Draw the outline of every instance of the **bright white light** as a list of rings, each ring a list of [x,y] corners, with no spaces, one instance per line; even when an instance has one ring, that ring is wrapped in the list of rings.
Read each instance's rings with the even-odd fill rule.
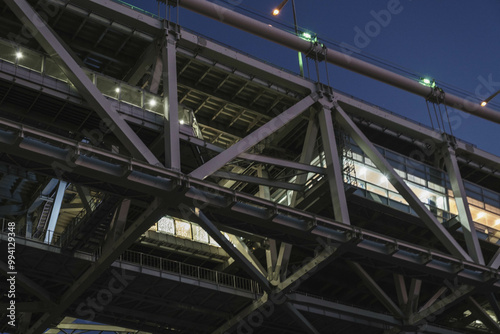
[[[152,99],[149,101],[150,106],[152,107],[156,106],[157,103],[156,100]]]
[[[427,203],[431,194],[425,191],[422,191],[419,198],[420,198],[421,201]]]
[[[365,176],[366,174],[366,169],[367,168],[364,167],[360,168],[359,172],[360,176]]]
[[[181,125],[184,124],[184,120],[180,120],[180,123]]]
[[[17,59],[21,59],[23,56],[22,52],[16,52],[16,57]]]
[[[485,217],[486,213],[485,212],[481,212],[477,215],[477,219],[481,219],[481,218]]]
[[[378,182],[382,183],[380,184],[388,182],[388,178],[384,175],[383,175],[380,177],[380,181]]]
[[[495,220],[494,226],[495,224],[495,226],[500,224],[500,219]]]
[[[116,93],[120,93],[120,89],[118,86],[115,90]]]

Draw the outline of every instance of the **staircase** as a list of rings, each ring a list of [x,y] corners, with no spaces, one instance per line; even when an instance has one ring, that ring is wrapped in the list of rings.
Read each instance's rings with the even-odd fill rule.
[[[61,237],[61,247],[66,250],[73,252],[77,250],[87,252],[92,252],[98,248],[102,243],[108,230],[114,215],[114,212],[120,201],[120,197],[111,196],[107,196],[101,201],[96,202],[93,209],[88,213],[84,208],[72,221],[66,228]]]
[[[47,224],[50,218],[50,214],[53,206],[53,202],[51,201],[46,201],[44,205],[39,219],[36,231],[33,236],[34,239],[38,239],[43,240]]]

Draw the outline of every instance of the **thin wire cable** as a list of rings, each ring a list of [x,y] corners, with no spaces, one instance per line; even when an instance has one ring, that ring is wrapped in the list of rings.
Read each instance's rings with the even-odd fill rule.
[[[445,132],[446,132],[445,124],[444,119],[443,117],[441,108],[439,102],[438,102],[437,106],[441,120],[443,127],[442,131]]]
[[[453,137],[454,136],[453,131],[452,129],[450,120],[448,110],[446,104],[444,106],[447,118],[450,131],[450,133]]]
[[[317,79],[318,84],[320,81],[319,68],[319,64],[318,53],[315,53],[315,64]]]
[[[439,123],[439,119],[438,117],[436,108],[435,103],[431,102],[433,106],[434,112],[436,118],[437,126],[438,124],[438,129],[441,131],[443,131],[441,127],[441,124]]]
[[[311,79],[310,68],[309,62],[309,58],[306,56],[305,55],[306,63],[307,71],[307,75],[308,79]]]
[[[328,62],[327,61],[323,62],[325,63],[325,70],[326,74],[327,82],[328,87],[331,87],[329,76],[328,66]],[[325,53],[325,60],[327,57],[328,48],[324,47],[323,49]]]
[[[435,129],[434,126],[432,117],[429,107],[429,102],[427,99],[425,100],[428,112],[428,114],[430,118],[431,125],[433,130]]]

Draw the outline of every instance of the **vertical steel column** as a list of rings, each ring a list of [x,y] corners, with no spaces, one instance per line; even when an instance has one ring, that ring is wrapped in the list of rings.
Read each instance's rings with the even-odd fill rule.
[[[350,225],[350,222],[346,198],[345,194],[342,170],[334,132],[331,111],[327,106],[323,106],[322,110],[319,111],[318,116],[321,132],[322,141],[327,165],[327,174],[335,220]]]
[[[268,242],[269,242],[268,249],[266,249],[266,255],[267,273],[267,277],[269,281],[272,281],[276,267],[277,261],[277,249],[276,240],[272,239],[269,239]]]
[[[165,45],[162,49],[163,73],[164,112],[165,163],[165,167],[178,171],[181,171],[180,151],[178,114],[179,110],[178,102],[177,87],[176,49],[177,37],[177,32],[171,30],[166,27],[166,41]]]
[[[267,277],[269,281],[271,280],[276,266],[277,258],[277,251],[276,240],[272,239],[268,239],[269,244],[267,249],[266,247],[266,257],[267,273]],[[259,197],[269,200],[271,199],[270,191],[269,186],[259,185]],[[264,165],[260,164],[257,168],[257,176],[260,178],[268,178],[268,172],[264,169]]]
[[[280,245],[280,249],[275,269],[274,276],[272,279],[272,284],[275,285],[279,284],[282,281],[286,279],[286,274],[288,269],[288,265],[292,248],[292,244],[283,243]]]
[[[406,314],[411,314],[417,311],[417,308],[419,303],[420,293],[422,285],[422,281],[418,279],[412,278],[408,295],[408,303],[406,306],[405,310]]]
[[[471,214],[463,181],[461,175],[456,156],[455,151],[451,143],[448,143],[447,147],[443,147],[444,159],[454,196],[458,212],[458,215],[466,243],[467,249],[469,254],[475,262],[484,265],[485,263],[477,234]]]
[[[399,274],[394,274],[394,281],[399,305],[402,310],[404,306],[407,305],[408,301],[408,297],[405,280],[404,281],[404,276],[403,276]]]
[[[67,182],[61,180],[59,183],[53,205],[50,218],[45,237],[44,242],[50,244],[52,240],[55,229],[60,211],[62,202],[67,184]]]
[[[264,198],[262,199],[270,200],[271,198],[269,186],[259,185],[259,197]],[[257,168],[257,176],[260,178],[268,179],[268,174],[263,165],[259,165]]]
[[[303,145],[301,154],[299,162],[305,164],[310,164],[314,154],[314,148],[316,141],[318,133],[318,126],[316,116],[316,112],[314,108],[310,108],[311,112],[305,138]],[[307,177],[308,173],[303,173],[298,175],[295,183],[301,185],[305,184]],[[292,207],[295,207],[297,200],[298,194],[295,190],[292,195],[291,204]]]

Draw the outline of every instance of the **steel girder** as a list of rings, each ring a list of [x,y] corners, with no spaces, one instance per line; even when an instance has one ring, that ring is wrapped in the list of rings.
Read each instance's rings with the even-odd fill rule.
[[[179,122],[178,115],[179,109],[177,83],[177,68],[176,55],[177,33],[176,28],[166,27],[165,29],[167,33],[162,49],[161,54],[162,66],[163,94],[165,98],[164,107],[164,129],[165,151],[165,166],[177,171],[181,170],[180,146],[179,139]]]
[[[318,133],[319,129],[318,122],[316,118],[316,113],[314,108],[311,108],[308,125],[305,136],[301,154],[299,162],[305,164],[310,164],[314,156],[315,150],[315,146]],[[295,183],[300,184],[304,184],[307,180],[307,174],[302,174],[297,176]],[[292,194],[291,204],[294,208],[296,205],[298,195],[297,191]]]
[[[293,190],[298,191],[303,191],[304,187],[304,184],[292,183],[280,181],[277,181],[261,177],[257,177],[235,173],[221,171],[217,171],[212,174],[213,176],[218,177],[225,179],[231,180],[248,183],[257,184],[262,186]]]
[[[338,146],[336,142],[331,113],[331,111],[327,106],[323,106],[322,110],[319,111],[318,116],[321,132],[322,140],[327,166],[327,175],[330,191],[330,193],[335,220],[346,224],[350,224],[350,220],[348,210],[343,178],[343,171],[342,164],[339,157]]]
[[[472,217],[470,210],[464,185],[456,157],[456,155],[451,142],[445,147],[443,147],[444,159],[458,211],[458,216],[466,242],[468,252],[475,262],[481,264],[485,263]]]
[[[202,181],[189,180],[190,187],[185,194],[187,199],[202,201],[209,207],[228,210],[246,215],[255,223],[263,219],[290,229],[296,229],[307,238],[315,236],[323,236],[354,252],[376,258],[383,258],[387,261],[435,275],[445,277],[454,276],[464,281],[471,282],[478,286],[497,285],[493,271],[488,271],[482,266],[464,262],[452,256],[436,253],[420,247],[402,242],[343,224],[317,217],[263,200],[242,194],[238,194],[206,183]],[[108,152],[90,147],[87,148],[96,158],[83,158],[80,154],[85,153],[87,147],[80,145],[80,150],[74,157],[75,163],[74,172],[87,174],[120,185],[125,176],[128,186],[141,191],[153,191],[164,195],[173,190],[170,182],[162,183],[148,181],[150,177],[143,173],[149,169],[150,175],[163,175],[167,179],[175,181],[180,175],[144,163],[134,162]],[[4,126],[10,127],[11,131],[4,131],[0,137],[2,149],[21,156],[26,153],[32,159],[50,165],[52,161],[42,156],[49,155],[57,162],[65,162],[67,152],[56,147],[51,147],[50,143],[63,143],[69,148],[78,143],[26,127],[20,128],[11,122],[3,121]],[[251,206],[252,201],[259,206],[267,205],[272,209],[273,215]],[[280,216],[280,212],[288,212],[299,219],[286,219]],[[476,290],[473,288],[450,302],[455,302]],[[217,188],[216,195],[205,190],[207,186]],[[105,164],[97,159],[100,156],[114,162]],[[36,143],[33,134],[38,138],[43,138],[44,144]],[[142,171],[135,175],[134,166],[139,167]],[[21,141],[16,139],[21,130],[23,134]],[[239,197],[248,205],[244,205],[232,201],[240,202]],[[444,303],[439,310],[451,303]],[[434,312],[430,308],[424,312]],[[33,154],[35,147],[37,154]],[[312,226],[309,222],[315,222]]]
[[[305,239],[314,240],[319,236],[343,244],[349,249],[357,253],[395,263],[445,278],[452,276],[477,284],[489,282],[500,287],[500,283],[494,278],[498,270],[426,248],[338,222],[245,194],[239,193],[199,180],[184,177],[180,174],[140,162],[127,159],[119,155],[61,137],[7,120],[0,120],[0,122],[8,131],[0,130],[0,149],[4,152],[29,159],[48,167],[49,172],[53,168],[61,168],[68,177],[76,173],[121,187],[125,186],[129,189],[158,196],[167,196],[178,187],[187,187],[183,196],[190,203],[195,199],[206,205],[210,209],[214,208],[220,212],[230,212],[249,219],[251,223],[267,225],[271,222],[276,226],[300,235]],[[68,155],[74,161],[68,167]],[[95,157],[90,157],[84,153],[91,153]],[[62,144],[66,149],[61,149]]]

